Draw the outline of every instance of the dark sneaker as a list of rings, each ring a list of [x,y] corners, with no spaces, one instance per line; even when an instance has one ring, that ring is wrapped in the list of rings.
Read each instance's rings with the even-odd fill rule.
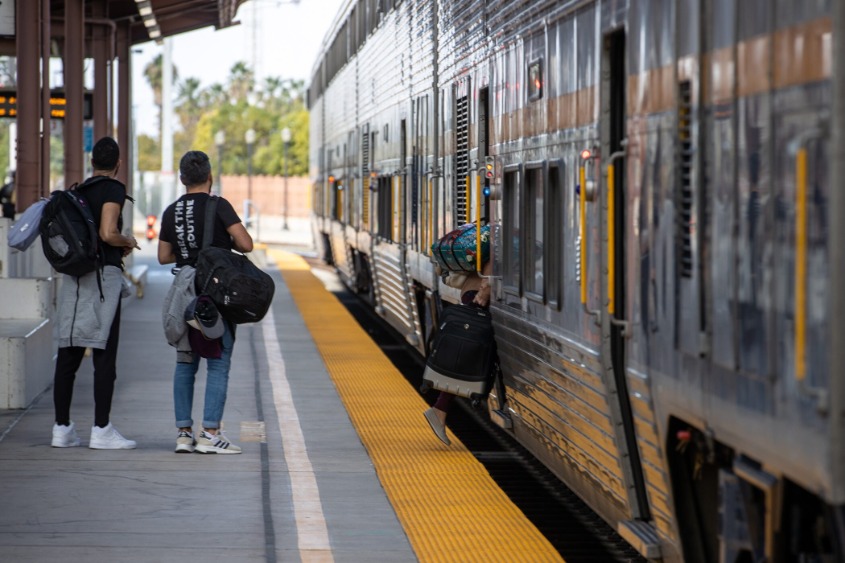
[[[210,454],[241,454],[241,448],[229,442],[227,438],[221,433],[214,435],[203,430],[198,436],[195,451],[199,453]]]
[[[177,438],[175,450],[176,453],[190,453],[194,452],[196,442],[192,433],[188,431],[180,431]]]
[[[52,432],[52,447],[63,448],[80,446],[81,442],[76,432],[74,423],[71,420],[70,425],[65,426],[54,424]]]
[[[424,415],[436,436],[446,445],[450,445],[451,443],[446,433],[445,423],[441,421],[435,412],[434,407],[427,409],[424,413]]]

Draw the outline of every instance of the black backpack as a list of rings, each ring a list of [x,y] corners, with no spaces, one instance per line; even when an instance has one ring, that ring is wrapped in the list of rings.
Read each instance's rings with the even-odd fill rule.
[[[471,305],[454,305],[444,309],[441,315],[438,330],[434,338],[431,351],[427,358],[427,366],[438,373],[464,382],[488,382],[493,371],[496,350],[491,316],[489,310]]]
[[[104,265],[98,231],[98,227],[89,204],[75,184],[67,190],[58,190],[53,192],[43,212],[39,226],[43,250],[48,261],[57,272],[77,277],[87,274]]]
[[[196,262],[195,282],[197,295],[208,295],[216,305],[223,318],[235,324],[258,322],[264,317],[270,306],[274,295],[275,286],[273,278],[253,264],[245,255],[222,248],[211,246],[216,218],[217,197],[211,195],[206,208],[202,247]]]

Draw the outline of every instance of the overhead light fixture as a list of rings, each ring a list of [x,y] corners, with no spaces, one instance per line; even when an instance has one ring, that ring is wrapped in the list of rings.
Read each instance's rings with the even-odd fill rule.
[[[161,30],[156,20],[150,0],[135,0],[139,15],[140,15],[149,35],[150,39],[157,40],[161,38]]]

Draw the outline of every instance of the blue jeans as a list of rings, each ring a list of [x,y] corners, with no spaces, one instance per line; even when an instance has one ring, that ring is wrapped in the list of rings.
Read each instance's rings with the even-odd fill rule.
[[[222,353],[220,359],[207,359],[207,377],[202,427],[209,429],[218,429],[222,418],[227,395],[228,381],[234,342],[234,336],[233,331],[228,322],[224,322],[225,329],[222,338]],[[192,411],[195,377],[199,367],[200,356],[194,353],[194,360],[189,363],[177,363],[174,375],[174,401],[176,424],[177,428],[193,427]]]

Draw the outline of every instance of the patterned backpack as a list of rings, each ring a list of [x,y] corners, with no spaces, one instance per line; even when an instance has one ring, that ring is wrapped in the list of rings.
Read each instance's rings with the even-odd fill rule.
[[[432,255],[442,270],[457,272],[472,272],[478,269],[476,260],[477,248],[476,223],[466,223],[447,234],[431,246]],[[481,227],[480,243],[481,249],[481,264],[487,263],[490,256],[490,226],[486,224]]]

